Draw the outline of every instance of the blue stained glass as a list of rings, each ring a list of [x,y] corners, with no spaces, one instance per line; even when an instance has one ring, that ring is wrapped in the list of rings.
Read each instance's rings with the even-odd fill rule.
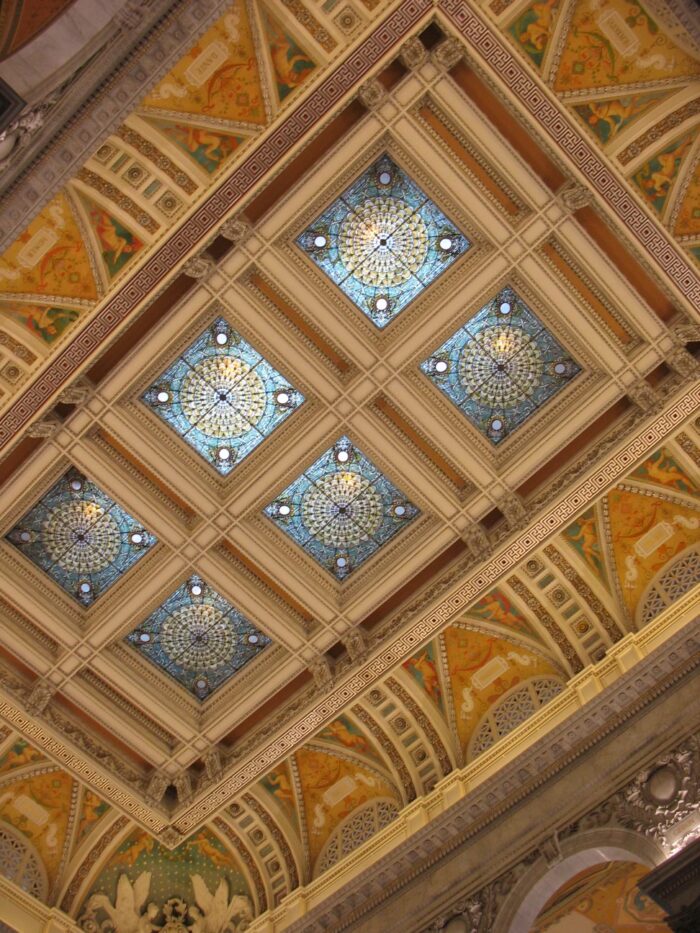
[[[419,514],[419,510],[365,456],[346,436],[341,438],[265,508],[265,514],[300,546],[338,579],[342,580]]]
[[[251,622],[198,576],[194,575],[184,583],[140,625],[126,637],[126,641],[153,663],[202,701],[271,643],[270,639],[256,628]]]
[[[498,444],[580,372],[580,367],[539,320],[511,287],[503,290],[421,364],[422,371],[469,419],[492,443]]]
[[[389,156],[383,155],[339,196],[296,241],[325,274],[379,327],[384,327],[462,254],[470,247],[469,241],[443,213]]]
[[[223,319],[218,319],[182,354],[142,396],[143,401],[221,474],[226,476],[305,400],[303,395],[297,390]]]
[[[156,543],[156,538],[98,487],[72,467],[24,517],[7,535],[7,539],[80,603],[87,606],[112,585]]]

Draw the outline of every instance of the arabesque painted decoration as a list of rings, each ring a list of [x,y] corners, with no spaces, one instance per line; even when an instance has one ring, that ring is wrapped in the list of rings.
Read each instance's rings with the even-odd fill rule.
[[[234,930],[244,930],[253,918],[253,909],[246,880],[234,855],[213,832],[204,828],[170,851],[143,830],[135,830],[118,847],[92,886],[80,912],[79,921],[82,930],[169,930],[193,933],[227,929],[231,923]]]
[[[494,444],[500,443],[580,372],[580,367],[512,289],[506,287],[421,364],[421,369],[436,387]]]
[[[696,136],[695,131],[682,136],[664,147],[645,163],[631,176],[631,180],[638,188],[647,204],[659,214],[663,214],[670,194],[677,178],[682,162],[690,150]]]
[[[419,511],[367,458],[346,436],[341,438],[265,508],[265,514],[299,546],[339,580],[343,580],[418,515]]]
[[[45,343],[49,345],[53,343],[80,318],[80,310],[55,306],[43,306],[35,303],[7,302],[0,302],[0,320],[5,315],[39,338]]]
[[[318,266],[377,327],[383,328],[417,297],[470,246],[469,241],[433,202],[387,154],[374,163],[327,208],[298,238],[298,244]]]
[[[663,920],[665,912],[639,889],[639,881],[650,871],[646,866],[635,862],[605,862],[583,870],[568,881],[550,898],[541,910],[530,933],[563,933],[567,931],[614,931],[618,933],[672,933]]]
[[[90,605],[136,563],[156,542],[156,538],[95,484],[72,467],[42,498],[6,536],[9,541],[67,592],[83,605]]]
[[[590,128],[601,144],[605,145],[615,139],[620,133],[651,108],[668,96],[668,92],[658,92],[649,94],[636,94],[609,99],[593,100],[574,105],[573,109],[586,126]]]
[[[127,637],[126,641],[200,700],[205,699],[270,644],[270,639],[258,629],[209,585],[196,575],[191,577]]]
[[[554,87],[557,92],[578,91],[585,89],[606,89],[636,85],[647,87],[654,82],[667,82],[674,78],[691,78],[700,72],[700,62],[681,48],[665,33],[643,5],[633,0],[578,0],[572,7],[572,13],[567,32],[562,41],[558,66],[554,80]]]
[[[219,318],[169,367],[143,395],[144,402],[222,475],[226,475],[250,453],[302,404],[304,397],[239,334],[224,319]]]
[[[168,114],[199,115],[215,120],[263,126],[268,122],[257,56],[247,8],[244,0],[236,0],[225,14],[201,36],[193,47],[145,97],[141,106],[147,111],[161,110]]]
[[[14,298],[29,299],[33,296],[40,296],[58,304],[64,299],[90,305],[100,297],[100,290],[92,258],[72,205],[65,193],[58,193],[29,224],[27,228],[0,257],[0,294]]]

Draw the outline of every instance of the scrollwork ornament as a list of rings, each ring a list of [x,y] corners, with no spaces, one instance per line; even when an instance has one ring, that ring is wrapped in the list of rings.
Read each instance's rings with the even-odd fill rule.
[[[666,362],[685,380],[700,378],[700,364],[690,352],[684,346],[675,346],[666,356]]]
[[[181,272],[188,276],[197,280],[205,279],[215,270],[216,266],[214,259],[205,253],[201,253],[188,258],[181,268]]]
[[[625,388],[629,399],[645,414],[657,414],[663,407],[663,400],[657,391],[644,379],[640,379]]]
[[[454,37],[448,37],[439,44],[435,48],[432,52],[432,60],[436,67],[444,71],[449,71],[457,65],[462,59],[464,55],[464,48],[460,41]]]
[[[384,87],[376,78],[372,78],[361,85],[358,91],[358,97],[362,104],[370,111],[375,110],[385,102],[387,96]]]
[[[402,45],[400,53],[400,62],[409,70],[415,70],[421,67],[428,59],[428,54],[424,45],[417,36],[413,36]]]
[[[219,228],[219,234],[230,241],[237,246],[241,245],[250,235],[252,231],[250,223],[243,217],[239,215],[227,218]]]
[[[558,197],[561,204],[567,212],[574,212],[590,205],[593,201],[592,191],[583,185],[577,184],[571,184],[562,190]]]
[[[326,690],[332,688],[334,681],[334,674],[329,659],[323,655],[319,655],[308,661],[308,667],[312,674],[317,688],[321,690]]]

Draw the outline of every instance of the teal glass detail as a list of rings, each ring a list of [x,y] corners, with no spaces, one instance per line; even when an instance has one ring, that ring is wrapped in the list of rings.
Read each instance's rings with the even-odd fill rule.
[[[344,579],[415,518],[420,512],[367,458],[347,437],[342,437],[264,509],[265,514],[299,546],[339,580]]]
[[[198,576],[194,575],[184,583],[140,625],[126,637],[126,642],[200,700],[204,700],[270,644],[270,639],[256,628],[247,618]]]
[[[417,297],[470,246],[469,241],[446,216],[388,155],[383,155],[340,195],[296,241],[316,264],[377,327],[383,328]]]
[[[421,370],[492,444],[499,444],[579,373],[582,369],[539,320],[512,288],[506,287],[421,364]]]
[[[142,396],[141,400],[221,474],[226,476],[305,400],[302,394],[296,389],[223,319],[218,319],[180,356]]]
[[[82,605],[89,606],[141,558],[156,542],[156,538],[136,520],[97,486],[76,469],[71,468],[42,498],[6,536],[9,541]]]

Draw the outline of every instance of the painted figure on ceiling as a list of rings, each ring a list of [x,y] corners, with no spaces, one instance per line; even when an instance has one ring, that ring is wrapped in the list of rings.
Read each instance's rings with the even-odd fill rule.
[[[422,686],[436,704],[440,705],[441,701],[441,689],[437,670],[435,662],[431,656],[428,647],[419,654],[410,658],[405,662],[404,666],[416,679]]]
[[[301,85],[313,69],[315,65],[291,37],[284,32],[279,25],[268,19],[267,26],[270,43],[270,52],[276,75],[280,100],[284,98],[296,88]]]
[[[102,256],[107,267],[110,278],[115,276],[129,260],[144,244],[118,221],[101,208],[93,207],[90,212],[91,219],[96,233],[99,239]]]

